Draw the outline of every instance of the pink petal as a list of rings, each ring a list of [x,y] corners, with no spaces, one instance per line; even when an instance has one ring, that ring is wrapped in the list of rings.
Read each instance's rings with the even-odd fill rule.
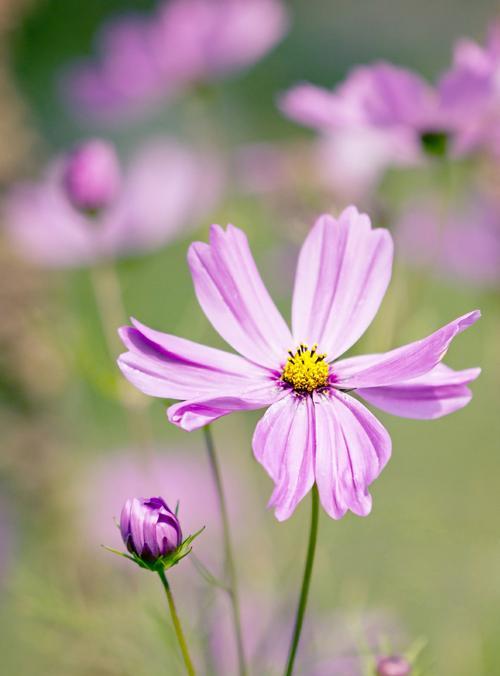
[[[140,390],[148,395],[165,398],[182,399],[194,398],[223,391],[242,391],[251,386],[266,384],[270,382],[268,372],[238,356],[151,329],[132,319],[135,327],[123,327],[120,331],[120,337],[129,351],[119,357],[118,364],[126,378]]]
[[[418,75],[408,70],[383,62],[378,62],[371,65],[354,68],[344,82],[331,91],[308,84],[302,84],[293,88],[280,99],[280,107],[287,116],[300,123],[325,131],[345,128],[370,128],[375,129],[404,128],[413,129],[419,126],[437,122],[438,108],[435,94],[431,87]]]
[[[336,94],[326,89],[307,83],[303,83],[294,87],[279,98],[279,107],[285,115],[300,124],[322,130],[333,130],[356,123],[355,116],[345,101]]]
[[[371,511],[371,497],[367,488],[377,477],[391,456],[391,440],[386,430],[376,418],[358,401],[346,394],[335,392],[328,397],[320,396],[315,407],[316,427],[316,444],[315,473],[322,506],[332,518],[339,519],[349,510],[358,515],[365,516]]]
[[[462,316],[451,322],[429,336],[423,339],[382,354],[354,357],[337,362],[334,366],[334,372],[337,378],[336,384],[343,388],[365,388],[396,384],[425,374],[432,370],[443,358],[453,338],[478,320],[480,316],[480,312],[476,310]]]
[[[480,373],[480,369],[474,368],[459,371],[455,371],[443,364],[438,364],[429,372],[416,378],[387,386],[357,389],[357,393],[369,403],[384,411],[398,416],[419,419],[433,419],[446,415],[462,408],[469,403],[472,394],[467,384],[476,379]]]
[[[12,243],[22,256],[40,265],[52,267],[68,267],[86,265],[100,258],[102,254],[97,235],[101,223],[94,223],[89,219],[75,211],[71,206],[60,188],[61,163],[55,162],[48,169],[46,176],[38,183],[22,183],[13,187],[7,194],[2,211],[3,220]]]
[[[354,69],[346,81],[338,90],[341,97],[358,102],[359,107],[363,112],[367,123],[378,127],[407,126],[411,127],[427,123],[432,124],[434,115],[437,111],[437,104],[435,94],[431,87],[418,75],[409,70],[381,61],[368,66],[362,66]]]
[[[368,216],[359,213],[355,207],[348,207],[337,220],[327,215],[320,217],[304,242],[299,258],[294,289],[292,312],[293,335],[296,343],[318,344],[320,350],[326,353],[329,360],[335,358],[344,352],[359,339],[371,322],[377,312],[390,280],[392,264],[393,248],[392,239],[389,232],[383,229],[372,230]]]
[[[274,0],[254,0],[234,3],[230,0],[219,4],[220,10],[213,18],[214,28],[206,37],[204,65],[210,72],[224,74],[252,64],[260,58],[276,44],[284,35],[288,27],[289,21],[286,7],[281,2]],[[210,2],[206,3],[209,7],[218,4]]]
[[[311,397],[300,397],[291,393],[272,405],[257,425],[253,439],[253,449],[255,457],[264,467],[276,484],[268,506],[275,506],[275,515],[279,521],[289,518],[297,505],[311,488],[314,482],[314,474],[313,467],[315,447],[314,414],[314,405]]]
[[[220,226],[213,225],[210,232],[210,244],[195,242],[190,247],[188,258],[198,299],[203,310],[214,327],[225,340],[244,356],[254,362],[275,370],[279,369],[287,352],[292,346],[290,331],[270,297],[261,279],[250,251],[245,234],[230,224],[225,232]]]
[[[238,411],[259,409],[270,405],[285,395],[285,391],[277,386],[274,381],[260,382],[254,382],[248,381],[245,387],[225,391],[220,387],[205,395],[172,405],[167,412],[169,421],[187,431],[191,431],[202,427],[225,415]]]
[[[135,153],[128,167],[121,196],[114,207],[107,213],[103,229],[103,244],[110,255],[148,250],[160,246],[191,229],[216,203],[220,196],[222,184],[221,170],[215,157],[196,152],[167,137],[159,137],[144,145]]]

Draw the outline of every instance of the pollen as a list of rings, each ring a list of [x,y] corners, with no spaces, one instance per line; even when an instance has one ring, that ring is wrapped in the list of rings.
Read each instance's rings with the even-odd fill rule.
[[[313,345],[311,349],[305,344],[301,344],[295,353],[289,351],[289,355],[281,376],[282,381],[292,386],[297,392],[306,393],[311,393],[315,390],[324,387],[328,385],[329,377],[329,364],[325,361],[326,354],[317,353],[317,345]]]

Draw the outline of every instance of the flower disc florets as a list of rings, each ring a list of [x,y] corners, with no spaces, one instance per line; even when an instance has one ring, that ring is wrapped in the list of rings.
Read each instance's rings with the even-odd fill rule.
[[[301,344],[295,353],[289,352],[289,356],[282,373],[281,380],[293,387],[295,391],[303,393],[311,393],[315,390],[327,386],[329,381],[329,365],[325,360],[326,354],[317,353],[317,344],[313,345],[311,349],[305,344]]]

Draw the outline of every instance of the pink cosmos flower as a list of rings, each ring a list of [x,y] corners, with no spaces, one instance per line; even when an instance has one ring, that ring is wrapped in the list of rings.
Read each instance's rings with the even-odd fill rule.
[[[454,121],[444,116],[438,92],[417,74],[385,62],[378,62],[372,65],[353,68],[345,81],[332,91],[305,83],[294,87],[280,98],[280,107],[286,115],[298,122],[325,132],[356,128],[376,131],[384,137],[390,146],[394,146],[394,158],[403,161],[417,161],[422,155],[422,137],[427,134],[450,133],[455,129]]]
[[[195,224],[198,217],[212,208],[220,195],[221,177],[218,165],[213,158],[199,154],[169,138],[158,138],[139,149],[133,156],[121,179],[109,159],[103,161],[103,141],[87,141],[85,152],[81,150],[51,163],[41,181],[15,185],[6,197],[3,219],[11,240],[20,254],[38,264],[53,267],[85,266],[106,258],[136,254],[161,246],[181,233],[186,228]],[[99,208],[86,210],[78,207],[97,197],[101,200]],[[73,172],[67,172],[67,161],[73,162]]]
[[[83,62],[67,73],[63,80],[63,91],[75,108],[112,121],[118,116],[137,112],[142,109],[175,96],[188,86],[218,78],[251,65],[259,59],[283,37],[288,25],[287,11],[280,0],[173,0],[161,3],[155,15],[121,17],[108,25],[98,38],[98,60],[91,62]]]
[[[391,454],[391,439],[383,426],[354,394],[383,410],[401,416],[413,418],[436,418],[463,407],[472,397],[467,385],[479,375],[479,369],[456,371],[440,364],[453,338],[480,318],[478,310],[457,318],[428,337],[386,353],[338,359],[361,337],[379,308],[391,276],[393,245],[388,230],[372,229],[369,217],[349,206],[337,220],[325,214],[319,218],[306,239],[299,256],[292,306],[292,331],[288,327],[270,297],[260,277],[243,232],[230,224],[225,231],[217,224],[211,227],[209,244],[194,242],[187,256],[200,305],[216,330],[241,356],[156,331],[133,320],[133,326],[121,328],[120,335],[129,351],[119,356],[119,365],[125,377],[144,393],[157,397],[183,399],[168,409],[169,421],[184,429],[193,431],[230,412],[268,407],[253,436],[253,452],[276,484],[270,502],[279,520],[287,519],[316,482],[324,509],[334,518],[341,518],[348,510],[366,516],[372,508],[368,488],[384,467]]]
[[[279,105],[283,113],[294,121],[317,130],[325,137],[338,160],[333,173],[341,172],[342,158],[360,157],[360,147],[367,147],[357,172],[351,169],[352,181],[366,181],[369,185],[388,167],[417,165],[425,161],[429,156],[449,154],[454,157],[476,149],[478,139],[473,143],[471,130],[479,112],[463,105],[445,77],[434,88],[415,72],[384,62],[379,62],[354,68],[345,80],[332,91],[306,83],[295,86],[280,98]],[[462,91],[457,83],[456,88],[467,98],[467,90]]]
[[[461,111],[462,118],[468,120],[467,134],[463,140],[463,145],[470,146],[487,145],[490,150],[500,152],[500,22],[495,22],[490,26],[485,48],[468,39],[460,39],[455,46],[452,67],[443,77],[440,85],[444,101],[449,109]]]

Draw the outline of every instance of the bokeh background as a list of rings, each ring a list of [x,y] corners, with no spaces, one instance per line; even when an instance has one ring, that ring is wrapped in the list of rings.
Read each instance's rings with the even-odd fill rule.
[[[53,271],[24,260],[1,235],[0,415],[2,431],[0,462],[0,671],[5,674],[106,675],[181,674],[182,669],[157,580],[101,549],[100,544],[120,545],[114,522],[125,496],[158,493],[179,507],[187,531],[206,525],[195,552],[213,571],[221,571],[222,551],[216,504],[201,433],[184,433],[167,423],[164,402],[140,396],[123,380],[114,362],[120,347],[109,332],[109,321],[124,322],[129,314],[158,329],[215,345],[222,345],[196,303],[185,257],[190,240],[206,239],[210,222],[233,223],[246,229],[261,273],[287,318],[297,249],[317,213],[338,213],[351,198],[313,184],[308,149],[315,135],[285,119],[276,106],[276,95],[302,79],[329,86],[344,78],[352,65],[384,58],[433,78],[449,64],[453,42],[462,35],[482,41],[488,24],[495,18],[496,2],[380,0],[357,2],[296,0],[288,4],[292,24],[283,41],[253,66],[115,126],[76,115],[61,97],[60,77],[67,65],[92,53],[95,36],[102,22],[127,10],[152,12],[155,2],[142,0],[2,0],[0,7],[0,182],[3,193],[17,180],[39,176],[48,160],[86,137],[98,135],[114,141],[123,159],[149,138],[163,134],[216,153],[226,175],[220,200],[162,248],[97,266]],[[447,361],[453,367],[482,366],[469,407],[437,421],[412,421],[379,414],[393,438],[393,459],[372,488],[375,508],[366,520],[349,514],[338,523],[321,514],[319,544],[303,653],[331,663],[323,673],[349,675],[355,656],[379,649],[418,652],[417,673],[439,676],[476,676],[500,673],[500,587],[499,474],[500,297],[498,285],[413,264],[399,249],[392,284],[376,321],[354,350],[381,351],[425,335],[469,309],[482,308],[483,320],[454,343]],[[251,454],[251,437],[258,413],[237,413],[213,425],[228,494],[239,570],[248,655],[255,655],[254,674],[281,672],[303,563],[309,511],[307,499],[288,522],[279,524],[265,507],[272,484]],[[170,577],[202,673],[236,674],[223,593],[207,585],[194,565],[186,560]],[[407,197],[424,202],[430,190],[445,190],[446,170],[426,168],[389,172],[374,195],[358,199],[378,225],[395,228],[395,208]],[[314,674],[314,658],[304,656],[298,673]],[[487,180],[495,186],[500,168],[489,167]],[[124,314],[115,299],[119,282]]]

